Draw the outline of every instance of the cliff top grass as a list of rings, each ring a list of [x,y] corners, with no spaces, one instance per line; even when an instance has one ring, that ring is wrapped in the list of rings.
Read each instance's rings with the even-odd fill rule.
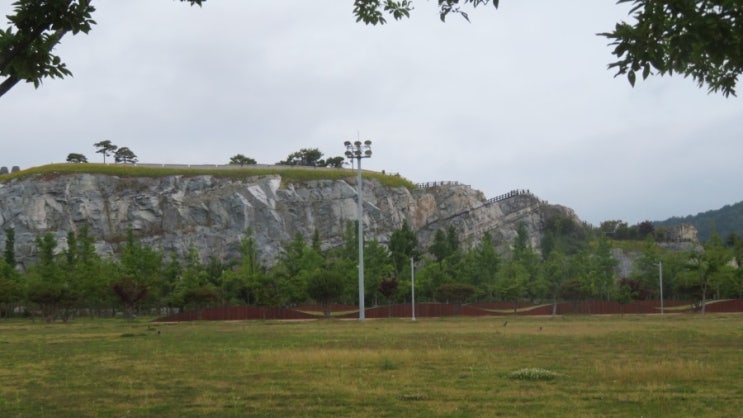
[[[207,175],[226,178],[241,179],[270,175],[278,175],[286,182],[304,182],[322,180],[336,180],[355,179],[356,171],[348,169],[271,165],[248,165],[244,166],[224,165],[175,165],[141,164],[58,163],[34,167],[0,176],[0,182],[7,182],[11,180],[31,177],[60,175],[80,173],[97,174],[125,177],[158,177],[179,175],[184,176],[196,176]],[[411,190],[416,187],[411,181],[397,174],[391,175],[381,172],[363,170],[364,179],[374,179],[384,186],[393,187],[404,187]]]

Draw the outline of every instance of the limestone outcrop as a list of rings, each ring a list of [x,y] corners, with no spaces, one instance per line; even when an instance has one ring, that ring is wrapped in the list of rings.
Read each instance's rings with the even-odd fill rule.
[[[129,226],[143,243],[168,253],[182,254],[193,245],[203,258],[214,256],[225,260],[238,255],[240,241],[250,227],[259,246],[261,259],[270,265],[281,252],[282,244],[300,232],[308,241],[317,229],[324,249],[341,245],[347,222],[355,222],[357,215],[355,179],[351,174],[347,180],[322,180],[290,182],[277,175],[265,175],[241,179],[210,175],[174,175],[150,177],[130,177],[84,173],[31,176],[0,182],[0,247],[4,246],[5,229],[15,229],[16,257],[21,265],[32,262],[36,257],[35,238],[50,231],[59,242],[58,251],[65,250],[67,233],[87,225],[100,255],[112,255],[118,253]],[[489,200],[481,192],[456,183],[432,183],[413,189],[385,186],[374,180],[364,180],[364,221],[366,238],[387,242],[392,232],[406,222],[417,234],[422,249],[429,246],[437,229],[452,226],[456,228],[464,245],[475,245],[485,233],[490,233],[497,242],[506,247],[512,242],[520,222],[525,224],[534,248],[539,247],[541,229],[547,217],[557,214],[579,220],[570,208],[546,204],[527,191],[516,191]]]

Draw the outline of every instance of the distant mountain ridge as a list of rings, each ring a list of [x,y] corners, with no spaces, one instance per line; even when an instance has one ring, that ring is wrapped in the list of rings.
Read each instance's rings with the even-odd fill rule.
[[[698,231],[698,237],[701,242],[707,241],[715,229],[724,241],[732,232],[743,238],[743,201],[730,205],[726,205],[719,209],[702,212],[695,215],[689,215],[685,217],[674,217],[661,221],[656,221],[652,223],[656,226],[660,226],[665,227],[686,224],[694,225]]]

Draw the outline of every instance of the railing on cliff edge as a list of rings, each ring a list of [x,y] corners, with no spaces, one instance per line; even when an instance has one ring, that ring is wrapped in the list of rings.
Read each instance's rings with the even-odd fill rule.
[[[516,196],[520,196],[525,195],[534,196],[528,189],[516,189],[511,191],[489,199],[485,202],[485,206],[491,204],[511,198]]]
[[[479,206],[467,209],[449,216],[431,221],[422,226],[421,229],[427,228],[434,224],[447,221],[464,215],[469,214],[473,211],[485,208],[499,202],[519,196],[535,196],[527,189],[515,189],[506,193],[496,196],[485,201]],[[454,181],[447,182],[437,182],[419,183],[417,184],[418,188],[423,189],[441,186],[460,186],[470,188],[470,186],[460,184]]]
[[[456,186],[463,187],[469,189],[472,187],[469,185],[462,184],[457,181],[432,181],[434,182],[417,183],[416,186],[419,189],[426,189],[435,187],[452,186]]]

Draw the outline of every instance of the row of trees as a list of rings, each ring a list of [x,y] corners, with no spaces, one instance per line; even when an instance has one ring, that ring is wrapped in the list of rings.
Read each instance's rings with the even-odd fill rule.
[[[120,147],[114,144],[109,140],[104,140],[93,144],[97,148],[96,153],[102,154],[104,165],[106,161],[106,157],[114,155],[113,156],[116,163],[124,163],[135,164],[138,160],[136,155],[129,147]],[[88,159],[84,154],[76,153],[69,153],[65,161],[73,163],[88,163]]]
[[[277,162],[276,165],[282,165],[342,168],[345,159],[341,156],[332,157],[327,159],[323,159],[323,153],[317,148],[303,148],[298,151],[292,153],[284,160]],[[104,165],[106,162],[106,157],[113,156],[116,163],[126,163],[133,164],[138,161],[138,157],[127,147],[120,147],[114,144],[109,140],[104,140],[93,144],[97,148],[96,152],[102,155]],[[230,157],[229,164],[242,166],[258,164],[256,160],[240,153]],[[84,154],[78,153],[69,153],[65,161],[73,163],[88,163],[88,159]]]
[[[327,159],[323,159],[324,154],[317,148],[303,148],[298,151],[289,154],[286,159],[276,163],[276,165],[304,166],[309,167],[325,167],[342,168],[345,158],[341,156],[332,157]],[[236,154],[230,158],[229,165],[238,165],[243,166],[257,164],[256,160],[241,154]]]
[[[606,234],[614,240],[627,241],[642,241],[646,239],[651,238],[658,242],[665,242],[673,240],[673,238],[666,227],[662,226],[657,226],[652,222],[647,220],[633,225],[629,225],[625,222],[620,220],[610,220],[601,222],[599,229],[601,233]]]
[[[338,156],[325,159],[322,158],[324,154],[318,148],[303,148],[298,151],[289,154],[286,159],[275,163],[279,165],[312,166],[313,167],[328,167],[341,168],[345,160],[344,156]]]
[[[635,269],[629,277],[617,277],[617,261],[612,255],[612,241],[568,219],[556,217],[546,225],[541,254],[531,247],[525,226],[521,225],[508,253],[502,256],[488,233],[471,249],[463,249],[455,229],[451,227],[437,231],[431,246],[422,252],[415,235],[406,223],[393,232],[387,245],[374,241],[365,242],[365,299],[372,305],[409,301],[410,292],[411,260],[415,263],[416,300],[456,303],[487,301],[550,303],[567,300],[603,299],[625,303],[635,299],[658,298],[658,264],[662,262],[664,271],[664,294],[666,298],[704,301],[711,297],[743,297],[743,270],[736,267],[743,261],[743,245],[740,240],[727,247],[719,238],[710,240],[702,250],[685,252],[663,250],[654,240],[648,238],[642,245]],[[332,303],[354,304],[358,299],[356,225],[349,223],[346,228],[344,245],[323,251],[317,231],[308,242],[300,233],[284,244],[282,253],[273,267],[259,262],[257,243],[249,230],[242,239],[240,258],[225,261],[211,255],[203,262],[193,245],[182,257],[165,254],[140,242],[130,229],[119,257],[114,259],[99,257],[86,227],[67,235],[67,248],[59,252],[53,235],[49,233],[37,238],[38,262],[23,272],[15,270],[14,231],[7,229],[4,256],[0,263],[0,305],[4,315],[22,311],[33,311],[50,319],[75,312],[102,315],[117,311],[132,314],[140,309],[167,310],[197,309],[208,306],[231,304],[287,306],[309,303],[328,305]]]
[[[642,299],[657,298],[660,293],[660,276],[662,275],[664,297],[672,299],[691,299],[698,303],[701,310],[704,311],[706,300],[712,298],[743,298],[743,242],[737,234],[732,234],[724,242],[717,233],[713,233],[709,240],[699,249],[688,251],[679,251],[662,247],[650,236],[641,244],[640,256],[630,277],[620,279],[619,286],[624,298]]]
[[[607,298],[622,302],[638,299],[658,299],[662,294],[665,299],[692,300],[698,302],[703,310],[705,300],[709,298],[743,298],[743,242],[737,234],[730,234],[724,242],[716,232],[702,245],[687,244],[687,250],[680,250],[678,246],[664,244],[664,231],[646,221],[628,228],[622,221],[608,221],[592,232],[594,239],[584,240],[586,235],[556,216],[553,223],[548,222],[542,245],[542,257],[547,266],[551,259],[558,260],[566,256],[574,261],[583,259],[586,248],[595,248],[605,262],[609,262],[606,256],[612,247],[619,247],[625,255],[634,258],[633,269],[629,274],[612,279],[611,292],[606,293]],[[581,286],[584,297],[593,292],[590,284]],[[608,270],[600,269],[586,272],[589,276],[601,277],[595,273]],[[553,255],[551,242],[556,244],[557,253]],[[661,265],[663,278],[663,290],[660,289]],[[571,281],[582,275],[571,273]]]
[[[691,225],[695,226],[698,232],[698,236],[701,241],[705,241],[709,239],[713,230],[717,230],[722,237],[728,237],[733,233],[739,235],[743,234],[743,200],[736,203],[724,206],[720,208],[682,217],[673,217],[657,223],[655,226],[669,228],[681,225]]]
[[[114,310],[131,314],[140,309],[169,310],[195,309],[218,304],[243,304],[285,306],[311,302],[326,304],[353,300],[357,293],[348,283],[353,283],[356,271],[355,228],[349,223],[346,233],[347,245],[322,252],[317,232],[308,243],[300,233],[285,244],[279,260],[270,268],[259,261],[257,245],[249,230],[241,242],[240,258],[223,261],[212,255],[204,262],[193,245],[183,256],[167,255],[139,241],[130,228],[118,258],[104,258],[97,254],[87,227],[67,234],[67,248],[58,252],[58,243],[53,234],[48,233],[35,239],[39,261],[21,272],[16,269],[14,229],[7,229],[4,254],[0,264],[0,310],[5,316],[19,311],[32,312],[50,319],[67,316],[75,312],[83,312],[93,315],[110,315]],[[370,297],[377,298],[372,282],[392,276],[388,249],[376,241],[367,243],[368,272]]]

